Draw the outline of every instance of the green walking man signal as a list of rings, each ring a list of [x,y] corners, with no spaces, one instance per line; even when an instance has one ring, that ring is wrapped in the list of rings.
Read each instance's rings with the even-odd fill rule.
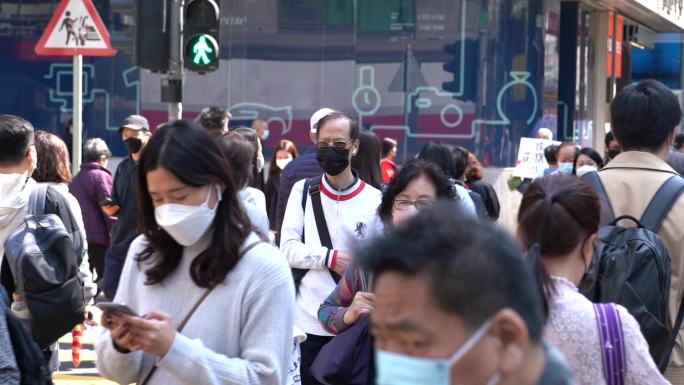
[[[219,55],[219,47],[215,38],[208,34],[199,34],[192,36],[186,41],[185,52],[185,57],[186,67],[190,69],[201,73],[213,71],[218,67]]]
[[[213,49],[207,44],[207,40],[205,35],[201,35],[197,41],[193,46],[192,50],[194,54],[193,62],[196,64],[203,64],[207,65],[211,63],[211,61],[207,55],[208,53],[212,53]]]

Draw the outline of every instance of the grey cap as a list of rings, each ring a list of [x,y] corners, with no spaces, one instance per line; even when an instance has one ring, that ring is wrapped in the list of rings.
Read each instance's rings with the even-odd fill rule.
[[[119,130],[120,132],[124,128],[128,128],[136,131],[143,130],[150,131],[148,120],[144,117],[140,115],[129,115],[124,121]]]

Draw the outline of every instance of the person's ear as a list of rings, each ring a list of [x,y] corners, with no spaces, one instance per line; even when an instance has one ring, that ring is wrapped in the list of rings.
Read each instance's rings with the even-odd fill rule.
[[[595,249],[596,244],[598,237],[596,233],[588,237],[585,242],[583,246],[582,255],[584,257],[586,266],[590,266],[593,256]]]
[[[353,141],[352,151],[352,156],[356,156],[358,153],[360,146],[360,141],[358,138]]]
[[[489,332],[489,336],[495,338],[498,343],[496,349],[499,356],[499,365],[498,372],[505,376],[505,374],[514,372],[520,368],[524,363],[526,353],[531,343],[528,329],[525,322],[519,314],[513,310],[508,308],[504,308],[497,313],[492,319],[492,325]]]
[[[30,167],[29,174],[32,174],[35,169],[37,168],[38,160],[37,151],[35,145],[30,145],[27,151],[26,161]]]
[[[668,137],[668,143],[667,141],[668,148],[672,146],[674,144],[677,133],[677,127],[673,128],[669,136]]]

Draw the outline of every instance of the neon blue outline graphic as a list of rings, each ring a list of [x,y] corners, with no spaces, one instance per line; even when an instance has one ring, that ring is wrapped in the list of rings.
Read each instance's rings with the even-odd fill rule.
[[[440,97],[445,97],[451,99],[453,98],[453,93],[443,91],[437,87],[429,86],[422,86],[416,88],[414,91],[407,95],[407,113],[410,114],[415,104],[415,108],[419,109],[429,109],[432,105],[432,100],[426,97],[417,97],[423,92],[428,92],[433,93]],[[444,105],[440,112],[440,118],[441,122],[445,127],[452,128],[456,128],[462,123],[464,115],[461,107],[455,102]],[[458,112],[458,119],[454,122],[450,122],[446,117],[446,116],[452,108]],[[414,103],[410,102],[415,96],[416,98]],[[457,136],[461,134],[453,134]]]
[[[359,83],[356,89],[352,95],[352,104],[355,111],[361,117],[375,114],[381,106],[381,94],[375,86],[375,68],[371,66],[361,66],[359,69]],[[373,93],[376,99],[375,106],[369,109],[362,110],[357,102],[357,101],[363,92],[363,103],[370,106],[371,102],[369,99],[369,93]]]
[[[44,76],[44,79],[55,79],[55,88],[49,90],[49,100],[53,103],[60,105],[60,110],[66,112],[72,112],[73,106],[69,106],[74,93],[70,90],[69,92],[63,91],[62,84],[62,76],[68,76],[71,80],[73,77],[73,68],[72,64],[64,63],[52,63],[48,70],[48,74]],[[89,80],[95,78],[96,72],[95,66],[91,64],[83,64],[83,89],[84,91],[83,104],[94,103],[97,95],[101,95],[104,99],[105,128],[109,131],[115,131],[119,129],[119,125],[111,125],[111,97],[108,90],[100,88],[95,88],[89,89]],[[126,87],[136,87],[136,113],[140,113],[140,79],[131,81],[129,78],[138,68],[134,66],[127,69],[122,73],[123,80]]]
[[[531,75],[529,71],[512,71],[508,74],[514,79],[508,82],[500,91],[497,97],[497,111],[500,118],[499,120],[476,119],[471,123],[471,138],[476,136],[477,127],[481,125],[509,125],[511,121],[503,110],[503,97],[505,92],[510,88],[517,85],[524,85],[531,91],[534,101],[534,108],[529,118],[527,119],[526,124],[531,124],[534,120],[536,116],[538,108],[538,99],[535,87],[528,80]]]
[[[269,125],[274,121],[282,125],[282,135],[285,135],[291,131],[292,127],[293,113],[292,114],[293,106],[283,106],[277,107],[255,102],[243,102],[232,105],[228,109],[234,120],[254,120],[258,118],[266,120]],[[285,117],[279,116],[273,116],[266,118],[259,115],[265,111],[273,113],[285,114]]]

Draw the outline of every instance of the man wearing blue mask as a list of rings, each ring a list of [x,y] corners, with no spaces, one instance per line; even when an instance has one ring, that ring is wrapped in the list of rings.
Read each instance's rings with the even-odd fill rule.
[[[486,385],[502,384],[529,385],[572,384],[571,372],[558,350],[542,340],[544,319],[539,290],[515,244],[509,235],[488,224],[453,215],[452,203],[441,203],[424,210],[411,220],[370,245],[360,257],[375,276],[375,308],[371,316],[376,352],[376,384],[381,385]]]

